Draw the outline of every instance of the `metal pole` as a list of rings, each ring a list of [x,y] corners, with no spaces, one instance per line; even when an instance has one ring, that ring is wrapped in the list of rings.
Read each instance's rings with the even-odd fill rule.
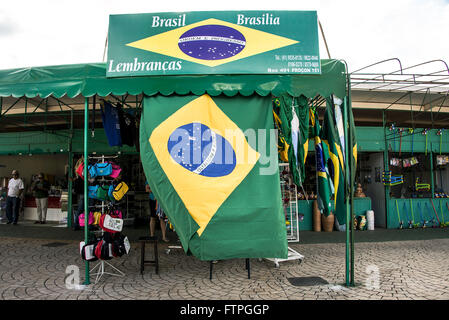
[[[329,60],[330,59],[331,59],[330,53],[328,47],[326,39],[324,33],[322,26],[320,21],[318,20],[319,27],[322,35],[323,36],[323,40],[325,45]]]
[[[71,140],[69,143],[68,164],[68,206],[67,211],[68,209],[67,218],[67,227],[69,230],[72,226],[72,177],[72,173],[73,169],[72,168],[73,158],[73,154],[71,150]]]
[[[434,174],[433,157],[433,151],[431,148],[430,155],[430,161],[431,179],[431,198],[434,198]],[[442,181],[440,181],[440,188],[442,188]]]
[[[383,111],[383,118],[384,138],[385,142],[384,157],[384,170],[387,171],[389,170],[388,155],[388,144],[386,134],[386,118],[385,111]],[[385,185],[385,204],[386,224],[385,223],[387,229],[388,228],[388,224],[389,204],[390,196],[389,191],[390,193],[390,187],[387,185]]]
[[[347,145],[351,146],[348,149],[348,157],[349,161],[347,161],[349,164],[349,184],[350,200],[351,234],[351,286],[355,286],[355,261],[354,254],[355,256],[354,241],[354,226],[353,222],[354,216],[354,207],[353,202],[354,190],[353,177],[356,173],[352,171],[353,167],[353,157],[352,142],[354,133],[352,128],[351,115],[349,111],[353,108],[349,108],[351,105],[351,94],[349,89],[348,99],[348,109],[347,107],[348,115],[347,117],[348,121],[349,140]]]
[[[348,203],[348,196],[345,189],[345,200],[346,206],[345,204],[346,216],[346,272],[345,276],[346,282],[346,286],[350,286],[350,240],[350,225],[353,224],[350,220],[350,215]],[[345,172],[344,181],[347,182],[347,175],[349,171],[348,164],[348,143],[347,139],[348,135],[347,114],[347,106],[346,101],[343,103],[343,117],[345,145],[345,160],[346,158],[345,165],[345,169],[344,167]],[[346,100],[346,96],[345,99]]]
[[[46,99],[45,114],[45,120],[44,127],[44,131],[46,131],[47,124],[48,108],[48,98]]]
[[[84,178],[84,197],[85,229],[85,242],[87,245],[88,239],[88,232],[89,234],[88,225],[88,218],[89,214],[88,201],[88,146],[88,131],[89,121],[88,123],[89,115],[88,105],[89,103],[87,96],[85,99],[84,118],[84,170],[83,174]],[[90,284],[89,265],[89,261],[85,261],[85,283],[86,285]]]
[[[25,108],[24,119],[24,123],[26,126],[27,118],[27,108],[28,100],[29,99],[25,98]]]
[[[69,153],[68,176],[68,204],[67,225],[69,230],[72,226],[73,215],[72,208],[72,195],[73,185],[72,181],[73,173],[73,166],[72,168],[73,162],[72,142],[73,136],[73,111],[71,111],[70,114],[71,121],[70,124],[69,143],[69,147],[68,149]]]

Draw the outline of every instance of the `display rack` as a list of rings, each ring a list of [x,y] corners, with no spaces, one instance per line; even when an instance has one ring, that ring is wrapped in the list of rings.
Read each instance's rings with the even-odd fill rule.
[[[286,220],[286,225],[287,239],[289,243],[294,242],[299,242],[299,223],[298,202],[297,198],[298,198],[297,186],[292,181],[288,163],[279,163],[280,183],[282,202]],[[285,259],[280,259],[276,258],[272,259],[266,259],[274,262],[276,267],[279,267],[279,262],[298,260],[300,264],[305,257],[293,249],[288,246],[288,257]]]
[[[95,284],[99,281],[104,274],[107,274],[113,276],[124,277],[126,274],[108,262],[104,260],[100,260],[90,271],[91,276],[96,276]],[[113,159],[119,156],[107,156],[101,155],[103,156],[93,156],[88,159],[101,159],[101,163],[105,163],[105,159]],[[105,264],[113,269],[119,273],[105,272]],[[104,201],[101,201],[101,205],[95,207],[101,208],[101,212],[103,216],[104,213],[105,205]],[[100,229],[102,230],[94,231],[95,236],[104,236],[104,230]],[[99,182],[104,182],[108,181],[103,175],[102,178]],[[97,272],[93,273],[92,272],[98,268]]]

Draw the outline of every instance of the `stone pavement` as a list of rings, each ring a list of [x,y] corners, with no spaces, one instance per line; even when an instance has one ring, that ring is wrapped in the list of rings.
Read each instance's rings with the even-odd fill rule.
[[[301,264],[297,260],[280,262],[278,269],[272,261],[251,259],[251,279],[247,278],[244,258],[221,261],[214,265],[213,280],[209,280],[209,263],[184,254],[183,249],[173,249],[167,254],[168,244],[160,244],[160,270],[157,276],[153,267],[146,265],[144,275],[140,274],[139,266],[140,248],[138,243],[132,241],[130,254],[107,261],[126,274],[123,278],[104,274],[96,284],[95,277],[91,275],[91,284],[83,287],[85,264],[79,256],[78,245],[83,236],[83,232],[63,231],[79,240],[50,237],[58,228],[43,226],[33,228],[42,237],[12,237],[11,232],[15,230],[20,234],[24,229],[33,227],[0,225],[0,300],[7,300],[216,300],[366,300],[429,299],[434,300],[449,299],[449,263],[449,238],[423,240],[357,242],[355,246],[356,287],[348,288],[342,285],[345,281],[345,244],[340,242],[318,243],[291,243],[290,247],[306,256]],[[319,277],[329,283],[295,287],[291,280],[303,277]],[[74,286],[74,280],[78,269],[81,286]],[[104,271],[113,271],[107,264]],[[410,232],[407,230],[394,230],[393,232]],[[90,267],[95,266],[97,262],[91,262]],[[170,245],[177,244],[174,238]]]

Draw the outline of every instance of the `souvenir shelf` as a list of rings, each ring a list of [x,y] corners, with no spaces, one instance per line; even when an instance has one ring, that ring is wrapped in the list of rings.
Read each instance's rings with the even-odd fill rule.
[[[280,184],[283,208],[286,219],[286,229],[288,242],[299,242],[299,222],[298,203],[297,196],[298,198],[297,186],[292,181],[288,163],[281,163],[279,168],[280,176]],[[290,247],[288,247],[288,257],[285,259],[266,259],[274,262],[276,267],[279,267],[279,262],[287,261],[298,260],[300,264],[305,257]]]

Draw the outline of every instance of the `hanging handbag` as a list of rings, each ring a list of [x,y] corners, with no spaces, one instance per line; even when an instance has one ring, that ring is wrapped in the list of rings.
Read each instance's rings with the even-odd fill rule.
[[[84,163],[82,158],[78,160],[75,166],[75,171],[78,176],[83,177]]]
[[[111,161],[111,165],[112,171],[110,175],[110,177],[115,178],[116,178],[120,175],[122,168],[121,170],[120,166],[112,162]]]
[[[92,224],[95,225],[99,225],[99,223],[101,216],[101,212],[96,211],[96,212],[93,213],[94,220]]]
[[[116,218],[112,217],[108,214],[104,214],[100,219],[100,228],[107,232],[114,233],[121,232],[123,228],[123,220],[119,218]]]
[[[127,252],[124,241],[125,237],[120,233],[116,233],[112,241],[112,253],[114,257],[120,257],[127,253]]]
[[[85,242],[81,242],[81,256],[83,260],[90,261],[95,261],[99,259],[95,256],[95,249],[97,245],[97,242],[90,243],[86,244],[83,243]]]
[[[88,197],[90,198],[97,199],[97,193],[99,186],[97,185],[93,186],[88,186]]]
[[[109,187],[108,194],[109,199],[112,201],[114,201],[115,200],[113,194],[113,192],[115,187],[112,183]]]
[[[97,163],[93,166],[95,166],[95,171],[97,176],[109,176],[112,172],[112,167],[111,163],[106,162],[104,163]]]
[[[109,199],[108,193],[109,191],[109,186],[100,186],[102,185],[98,186],[96,193],[96,199],[103,201],[108,201]]]
[[[101,259],[101,252],[102,246],[104,242],[104,240],[100,240],[95,247],[94,251],[94,255],[98,258],[96,259]]]
[[[118,218],[122,219],[122,211],[118,209],[114,210],[113,210],[110,215],[114,218]]]
[[[103,241],[103,243],[101,247],[101,259],[104,260],[109,260],[113,258],[113,256],[111,250],[112,244],[107,242],[108,241]]]
[[[79,220],[79,225],[82,227],[86,226],[85,225],[85,214],[84,212],[80,214],[78,218]],[[92,225],[93,224],[95,220],[94,221],[94,216],[92,212],[89,212],[88,221],[88,225]]]
[[[122,182],[121,182],[115,186],[114,191],[112,192],[114,200],[120,201],[127,192],[129,188],[126,183]]]
[[[77,175],[84,179],[84,163],[82,163],[77,167],[76,171]],[[94,166],[90,165],[88,165],[88,174],[90,178],[94,178],[96,175],[95,169]]]
[[[94,165],[88,165],[88,173],[90,177],[90,178],[94,178],[99,175],[97,173],[96,166]]]

